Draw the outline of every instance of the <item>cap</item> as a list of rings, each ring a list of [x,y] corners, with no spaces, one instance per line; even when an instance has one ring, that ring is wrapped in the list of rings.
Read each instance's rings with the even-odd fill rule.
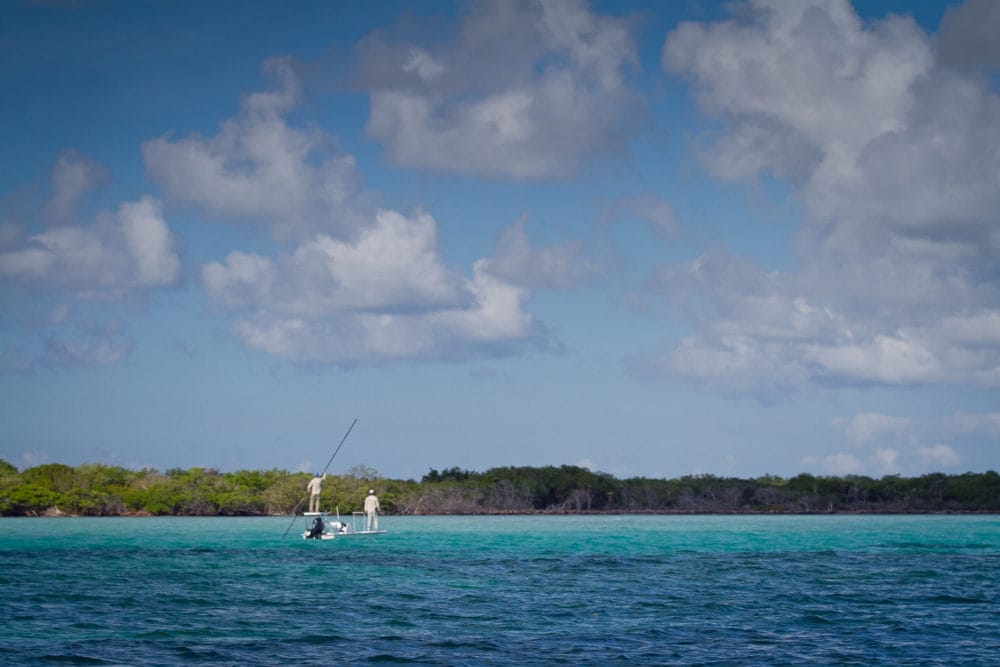
[[[374,490],[370,489],[369,492],[369,494],[374,494]]]

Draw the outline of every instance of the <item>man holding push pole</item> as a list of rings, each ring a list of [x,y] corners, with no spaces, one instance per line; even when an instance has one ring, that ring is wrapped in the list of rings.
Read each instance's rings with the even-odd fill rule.
[[[307,489],[310,493],[309,510],[311,512],[319,512],[321,487],[322,483],[326,477],[325,471],[321,477],[317,472],[307,485]]]

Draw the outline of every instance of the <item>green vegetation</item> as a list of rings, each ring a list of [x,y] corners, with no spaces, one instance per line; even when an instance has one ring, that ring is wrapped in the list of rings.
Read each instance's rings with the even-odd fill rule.
[[[874,479],[866,476],[824,477],[803,474],[787,479],[774,476],[744,479],[699,475],[667,480],[636,477],[622,480],[580,467],[566,465],[558,467],[502,467],[480,472],[451,468],[439,472],[433,468],[420,481],[383,479],[376,470],[359,465],[342,475],[329,475],[323,485],[322,507],[343,512],[359,511],[368,488],[376,488],[384,512],[404,514],[452,514],[630,512],[725,513],[934,512],[1000,512],[1000,475],[993,471],[950,475],[935,473],[909,479],[895,475]],[[74,468],[61,464],[47,464],[21,470],[0,458],[0,516],[35,516],[45,514],[108,516],[128,514],[222,516],[251,515],[287,515],[303,508],[309,473],[292,473],[282,470],[221,472],[203,468],[134,471],[100,464],[85,464]]]

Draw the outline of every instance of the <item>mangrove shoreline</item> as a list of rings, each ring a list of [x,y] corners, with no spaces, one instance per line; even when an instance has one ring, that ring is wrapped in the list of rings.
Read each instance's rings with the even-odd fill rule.
[[[581,467],[564,465],[539,467],[502,467],[480,472],[451,468],[439,471],[432,468],[420,481],[385,478],[374,469],[359,465],[340,475],[328,475],[322,489],[322,507],[346,513],[359,510],[369,487],[377,491],[385,515],[479,515],[750,514],[911,514],[1000,513],[1000,476],[995,472],[953,474],[933,473],[916,477],[816,476],[806,473],[789,478],[768,475],[747,479],[700,475],[668,479],[637,477],[622,479]],[[152,469],[135,470],[95,463],[73,467],[53,462],[21,470],[0,458],[0,516],[291,516],[303,510],[310,474],[280,470],[222,472],[208,468],[173,469],[162,472]]]

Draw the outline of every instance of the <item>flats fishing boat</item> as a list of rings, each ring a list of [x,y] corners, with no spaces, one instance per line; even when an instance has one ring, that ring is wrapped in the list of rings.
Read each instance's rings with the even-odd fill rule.
[[[365,530],[365,516],[363,512],[353,512],[349,521],[340,518],[339,511],[333,516],[323,512],[307,512],[302,515],[306,519],[307,527],[302,533],[302,539],[318,539],[325,540],[343,537],[383,534],[388,531],[382,530]]]
[[[369,496],[365,501],[365,509],[374,513],[374,530],[368,530],[365,512],[352,512],[350,523],[341,519],[338,508],[334,519],[320,509],[320,498],[322,481],[326,478],[327,470],[356,424],[358,419],[354,419],[321,473],[317,473],[310,482],[307,487],[310,510],[298,516],[297,511],[304,501],[300,501],[292,511],[293,518],[286,528],[282,536],[286,536],[300,516],[306,520],[306,528],[302,533],[302,538],[326,540],[344,536],[373,535],[387,532],[378,528],[377,516],[380,512],[377,499],[374,495],[374,490],[369,490]]]

